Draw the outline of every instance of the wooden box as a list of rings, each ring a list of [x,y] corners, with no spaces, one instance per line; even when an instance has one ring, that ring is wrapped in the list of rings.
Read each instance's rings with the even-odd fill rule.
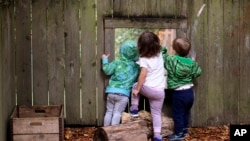
[[[61,105],[57,105],[53,106],[16,106],[11,116],[11,127],[12,141],[63,141],[64,139],[64,125],[63,106]]]

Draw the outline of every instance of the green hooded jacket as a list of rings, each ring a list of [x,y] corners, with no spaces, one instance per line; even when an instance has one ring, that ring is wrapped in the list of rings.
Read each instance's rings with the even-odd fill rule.
[[[102,61],[102,68],[105,74],[111,76],[109,80],[109,84],[106,88],[106,93],[117,93],[122,94],[129,97],[133,85],[137,80],[137,79],[139,72],[139,66],[136,62],[138,59],[138,55],[137,46],[136,42],[135,42],[131,40],[126,40],[120,47],[119,54],[120,52],[120,57],[116,59],[109,63],[107,58],[103,58]]]
[[[201,75],[202,71],[200,67],[197,62],[193,61],[191,58],[178,56],[179,55],[169,55],[167,54],[167,50],[164,46],[162,49],[162,50],[164,62],[164,66],[167,71],[168,75],[167,80],[168,89],[175,89],[186,84],[193,84],[193,80]]]

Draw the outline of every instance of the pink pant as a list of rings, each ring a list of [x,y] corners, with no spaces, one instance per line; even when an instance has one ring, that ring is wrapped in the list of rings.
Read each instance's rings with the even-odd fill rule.
[[[161,133],[161,127],[162,122],[161,115],[162,108],[165,96],[165,94],[164,89],[157,89],[153,88],[143,85],[138,95],[139,96],[135,96],[131,95],[131,104],[134,105],[138,105],[139,103],[140,94],[148,98],[150,106],[151,114],[153,122],[153,127],[154,133]],[[136,83],[135,82],[134,87],[138,84]]]

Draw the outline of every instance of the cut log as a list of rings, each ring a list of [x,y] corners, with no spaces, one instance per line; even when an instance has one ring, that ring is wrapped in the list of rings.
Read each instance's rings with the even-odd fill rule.
[[[132,141],[142,141],[143,135],[146,135],[148,139],[149,138],[153,136],[153,130],[151,117],[150,113],[149,113],[145,111],[140,111],[139,113],[139,117],[137,118],[131,118],[131,116],[127,113],[123,113],[122,116],[122,123],[117,125],[103,127],[99,127],[95,132],[94,134],[93,141],[128,141],[132,139],[134,140]],[[162,116],[162,136],[166,136],[172,134],[174,125],[172,118],[166,117],[167,116]]]

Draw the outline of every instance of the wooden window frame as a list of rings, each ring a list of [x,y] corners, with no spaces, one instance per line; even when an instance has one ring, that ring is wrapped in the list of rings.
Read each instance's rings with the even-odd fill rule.
[[[115,50],[114,46],[115,40],[115,28],[134,28],[153,29],[176,29],[176,36],[179,37],[186,37],[187,35],[187,19],[177,19],[157,18],[133,18],[129,19],[119,18],[105,18],[104,21],[104,47],[104,53],[109,53],[110,55],[110,59],[114,59],[114,54]]]

